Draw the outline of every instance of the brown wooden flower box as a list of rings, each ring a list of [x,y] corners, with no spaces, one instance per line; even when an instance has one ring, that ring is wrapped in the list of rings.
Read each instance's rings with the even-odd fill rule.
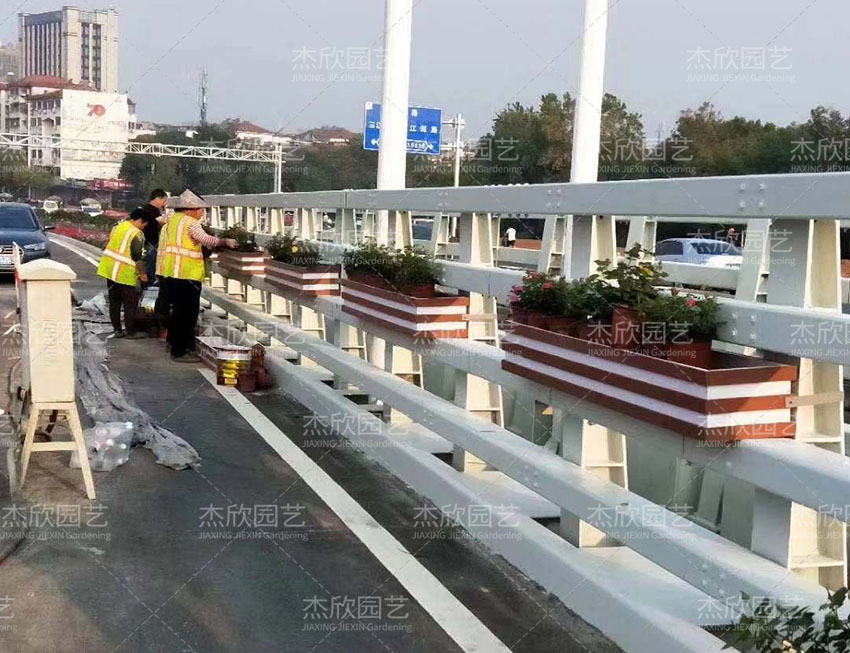
[[[267,282],[293,294],[311,296],[330,296],[339,294],[340,265],[329,265],[306,267],[288,264],[269,259],[266,263],[265,273]]]
[[[434,297],[413,297],[397,292],[376,287],[346,279],[342,281],[343,311],[360,318],[404,333],[413,337],[426,339],[447,338],[468,338],[468,325],[469,297],[446,295],[438,295]]]
[[[701,368],[538,328],[515,324],[511,333],[502,340],[502,347],[506,353],[502,366],[504,370],[652,424],[695,438],[718,442],[763,438],[788,438],[795,436],[795,425],[788,401],[795,389],[797,367],[750,357],[713,351],[710,368]]]
[[[262,276],[265,274],[266,264],[269,258],[265,252],[238,252],[227,249],[221,249],[217,254],[217,263],[228,272],[238,275],[245,276]]]

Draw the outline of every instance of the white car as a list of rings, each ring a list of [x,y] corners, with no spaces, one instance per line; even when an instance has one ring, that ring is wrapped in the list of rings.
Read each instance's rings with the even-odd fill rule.
[[[57,200],[47,199],[43,203],[42,208],[45,213],[50,214],[57,212],[60,208],[60,204]]]
[[[663,262],[687,263],[712,267],[740,267],[742,260],[741,250],[736,246],[725,241],[705,238],[674,238],[661,241],[656,244],[655,253],[656,260]]]
[[[103,211],[101,204],[95,200],[90,199],[86,199],[81,202],[80,207],[80,211],[86,214],[91,217],[94,217],[102,215]]]

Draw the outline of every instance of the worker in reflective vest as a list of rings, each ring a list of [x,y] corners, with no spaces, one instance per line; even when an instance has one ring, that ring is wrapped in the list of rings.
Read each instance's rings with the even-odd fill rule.
[[[147,283],[144,261],[144,238],[143,231],[149,220],[148,214],[141,209],[135,209],[126,220],[122,221],[112,229],[108,242],[99,263],[97,274],[107,280],[110,319],[112,323],[115,338],[139,338],[145,336],[135,332],[136,315],[140,294],[140,282]],[[124,310],[124,322],[126,328],[122,328],[121,317],[122,306]]]
[[[168,338],[172,359],[178,362],[197,363],[200,359],[194,351],[195,345],[194,339],[200,304],[201,284],[206,275],[202,248],[216,249],[221,246],[234,248],[238,245],[234,239],[220,239],[203,231],[202,223],[207,205],[203,199],[189,189],[178,197],[168,198],[167,207],[176,209],[161,230],[156,274],[163,276],[171,314],[168,323]]]

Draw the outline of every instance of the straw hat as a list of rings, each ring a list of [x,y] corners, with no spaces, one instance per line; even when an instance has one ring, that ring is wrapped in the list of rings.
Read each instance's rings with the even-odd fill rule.
[[[169,208],[180,209],[205,209],[210,207],[199,195],[188,189],[177,197],[169,197],[165,205]]]

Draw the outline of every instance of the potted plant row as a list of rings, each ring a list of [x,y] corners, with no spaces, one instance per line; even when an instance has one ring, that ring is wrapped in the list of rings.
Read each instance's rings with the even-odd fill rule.
[[[585,279],[570,281],[543,274],[529,274],[511,297],[513,327],[502,343],[506,353],[503,369],[688,436],[721,441],[749,438],[794,437],[794,423],[788,401],[798,368],[756,358],[712,351],[712,342],[720,325],[717,301],[709,297],[659,290],[664,275],[658,266],[641,260],[646,251],[633,247],[617,265],[598,260],[598,273]]]
[[[453,337],[466,338],[468,333],[467,317],[469,306],[469,297],[437,293],[435,286],[438,280],[433,258],[420,249],[409,247],[398,251],[372,244],[367,244],[346,253],[343,262],[346,278],[342,283],[343,310],[348,313],[414,337],[428,339]]]
[[[287,235],[279,235],[272,238],[265,247],[270,257],[266,262],[265,274],[267,282],[286,291],[308,296],[326,296],[339,294],[340,266],[322,264],[319,250],[315,245],[297,240]]]
[[[219,237],[232,239],[237,242],[237,247],[233,249],[222,248],[217,253],[216,260],[227,272],[237,276],[261,276],[265,274],[266,263],[268,256],[257,246],[254,235],[243,228],[238,226],[231,226],[221,232]]]

